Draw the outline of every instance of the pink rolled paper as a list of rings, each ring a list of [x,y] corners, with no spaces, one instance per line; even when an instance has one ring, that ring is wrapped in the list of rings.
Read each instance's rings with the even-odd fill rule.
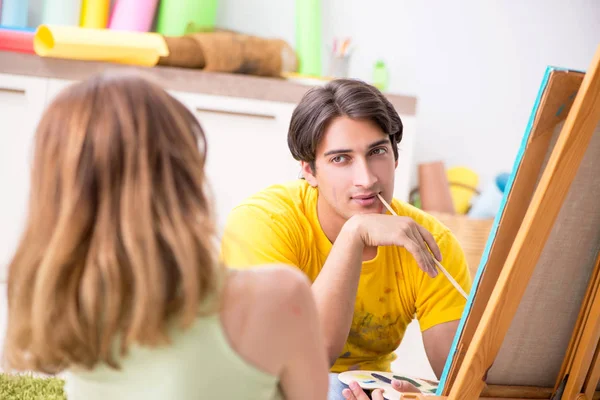
[[[142,32],[147,32],[151,29],[158,2],[158,0],[116,0],[108,27],[113,30],[133,31]]]

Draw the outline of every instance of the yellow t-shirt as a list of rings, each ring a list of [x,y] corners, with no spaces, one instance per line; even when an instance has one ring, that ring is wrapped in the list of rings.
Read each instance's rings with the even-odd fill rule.
[[[402,247],[385,246],[379,247],[376,257],[363,263],[356,299],[352,325],[343,351],[332,368],[331,372],[340,372],[353,369],[389,371],[397,349],[411,320],[416,316],[423,331],[437,324],[460,319],[466,302],[441,272],[433,280],[420,270],[412,255]],[[284,263],[300,268],[314,283],[333,245],[322,231],[317,215],[317,203],[318,191],[301,178],[285,184],[274,185],[250,197],[233,209],[228,217],[221,245],[221,256],[224,263],[233,268],[248,268],[254,265],[269,263]],[[472,283],[463,251],[453,234],[434,217],[410,205],[394,199],[391,205],[398,215],[409,216],[432,233],[442,253],[444,266],[465,291],[469,292]]]

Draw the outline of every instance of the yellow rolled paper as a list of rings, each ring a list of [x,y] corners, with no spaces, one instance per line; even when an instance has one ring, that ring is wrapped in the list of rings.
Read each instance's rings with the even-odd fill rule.
[[[111,62],[144,66],[155,66],[160,57],[169,56],[169,51],[163,36],[157,33],[118,31],[67,26],[49,25],[41,25],[37,28],[34,38],[34,51],[38,56],[79,60]]]
[[[110,0],[83,0],[82,3],[81,17],[80,26],[87,28],[106,28],[107,24],[110,5]]]

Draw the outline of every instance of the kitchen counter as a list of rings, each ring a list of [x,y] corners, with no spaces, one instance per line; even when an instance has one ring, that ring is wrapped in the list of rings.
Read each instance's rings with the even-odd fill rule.
[[[110,63],[47,58],[35,55],[4,51],[0,51],[0,73],[70,80],[81,80],[107,69],[117,69],[127,71],[138,71],[161,84],[165,89],[221,96],[237,97],[288,103],[297,103],[303,95],[311,86],[284,79],[237,74],[206,72],[201,70],[160,66],[150,68]],[[416,115],[416,97],[407,96],[385,93],[387,97],[401,115]]]

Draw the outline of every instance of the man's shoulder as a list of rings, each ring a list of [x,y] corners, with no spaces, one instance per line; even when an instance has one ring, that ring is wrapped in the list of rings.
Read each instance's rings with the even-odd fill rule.
[[[255,212],[261,212],[272,216],[276,215],[284,217],[289,217],[292,215],[303,213],[306,208],[311,202],[314,195],[314,189],[304,179],[297,179],[282,183],[274,184],[264,188],[254,193],[243,200],[232,209],[232,214],[245,214]]]

